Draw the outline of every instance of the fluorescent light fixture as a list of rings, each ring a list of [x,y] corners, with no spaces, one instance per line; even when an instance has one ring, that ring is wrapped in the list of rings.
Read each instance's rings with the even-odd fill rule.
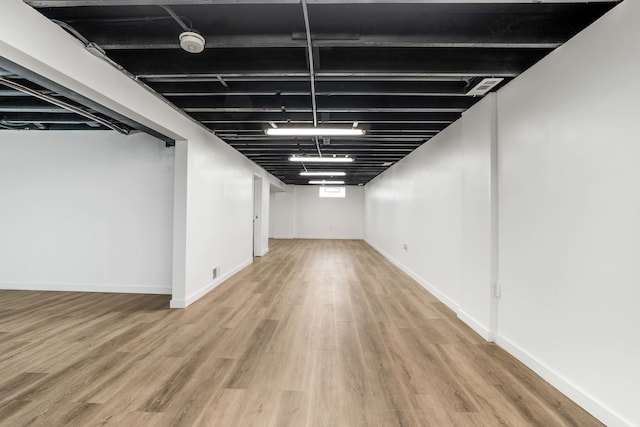
[[[321,127],[317,128],[309,127],[299,128],[287,127],[285,128],[267,128],[265,132],[270,136],[360,136],[364,135],[364,130],[352,128],[323,128]]]
[[[344,163],[353,162],[353,158],[347,157],[320,157],[298,156],[293,156],[289,158],[289,161],[323,163],[321,162],[332,163]]]
[[[344,183],[344,181],[332,180],[313,180],[309,181],[309,184],[316,185],[343,185]]]
[[[341,171],[304,171],[299,173],[302,176],[345,176],[346,174],[345,172]]]

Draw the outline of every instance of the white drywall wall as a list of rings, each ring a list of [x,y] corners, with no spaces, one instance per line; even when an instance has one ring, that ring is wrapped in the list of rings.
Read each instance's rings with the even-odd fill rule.
[[[295,201],[294,186],[290,185],[286,187],[286,191],[274,193],[272,214],[274,215],[272,237],[280,239],[291,239],[296,237],[295,232]]]
[[[275,238],[342,239],[362,239],[364,235],[363,219],[364,215],[364,192],[363,187],[355,186],[345,186],[346,192],[345,198],[319,198],[319,186],[288,186],[286,192],[278,192],[274,194],[273,223],[274,227],[273,234]]]
[[[495,98],[491,95],[469,110],[463,119],[453,124],[414,152],[365,186],[365,234],[367,242],[394,262],[459,314],[461,318],[486,338],[490,338],[491,268],[489,246],[491,234],[491,152],[494,136]]]
[[[245,163],[246,159],[233,156],[225,156],[223,144],[205,140],[193,139],[189,141],[188,194],[187,262],[186,293],[187,305],[213,288],[218,281],[212,279],[212,268],[219,267],[219,274],[225,276],[247,265],[252,261],[253,249],[252,224],[253,200],[253,175]]]
[[[366,241],[394,261],[452,308],[456,309],[459,303],[461,250],[461,206],[462,164],[460,155],[462,128],[459,122],[452,125],[366,186]]]
[[[297,238],[324,239],[363,239],[364,194],[363,187],[353,186],[346,186],[345,198],[319,198],[319,186],[294,186],[296,229],[295,234]]]
[[[0,289],[28,289],[154,293],[171,293],[174,149],[166,148],[164,142],[143,134],[125,136],[109,131],[40,132],[36,131],[0,131],[0,193],[2,197],[0,217]]]
[[[462,182],[461,189],[461,236],[462,240],[461,265],[461,287],[458,316],[477,331],[480,335],[490,340],[494,340],[495,320],[495,302],[492,292],[492,286],[496,280],[495,266],[497,255],[495,244],[496,236],[497,196],[495,174],[496,153],[497,145],[496,94],[489,94],[480,102],[465,112],[461,121],[462,128],[461,161]]]
[[[640,339],[638,335],[640,290],[640,191],[640,153],[639,86],[640,64],[637,43],[640,38],[640,1],[625,1],[499,92],[499,180],[500,184],[499,271],[502,295],[499,305],[498,341],[610,426],[621,425],[640,425],[640,366]]]
[[[0,55],[15,63],[170,137],[176,139],[174,198],[172,307],[186,307],[231,275],[252,261],[251,248],[252,176],[256,174],[262,177],[265,188],[274,185],[284,188],[284,184],[234,150],[206,129],[172,107],[104,61],[85,50],[82,44],[65,31],[19,0],[0,1]],[[219,265],[221,277],[212,280],[212,269]],[[261,220],[268,223],[268,210]],[[262,230],[269,230],[265,223]]]
[[[208,133],[200,136],[195,136],[189,140],[186,158],[187,181],[186,194],[187,203],[186,260],[186,276],[183,299],[174,293],[172,306],[177,307],[188,306],[226,279],[251,263],[253,259],[253,176],[260,176],[263,196],[261,223],[261,251],[263,255],[268,250],[269,188],[273,185],[284,188],[282,183],[258,167],[225,143]],[[219,270],[217,279],[212,279],[212,271],[217,266]]]
[[[261,246],[259,256],[264,256],[269,250],[270,216],[271,210],[270,206],[271,200],[271,186],[269,182],[263,178],[262,183],[261,218],[259,218],[261,225]]]
[[[274,189],[270,187],[269,198],[270,201],[269,206],[269,227],[268,238],[274,238],[275,224],[275,194],[278,192]]]

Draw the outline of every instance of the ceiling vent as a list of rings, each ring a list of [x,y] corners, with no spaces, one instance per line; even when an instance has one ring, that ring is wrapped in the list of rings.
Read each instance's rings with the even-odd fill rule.
[[[486,78],[483,79],[466,93],[466,95],[471,96],[482,96],[488,93],[492,89],[504,80],[504,78]]]

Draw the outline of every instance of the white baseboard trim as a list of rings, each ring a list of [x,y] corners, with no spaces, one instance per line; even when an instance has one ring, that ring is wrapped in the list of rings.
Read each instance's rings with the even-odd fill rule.
[[[267,248],[263,250],[259,256],[264,256],[268,253],[270,249],[268,248]]]
[[[290,239],[294,239],[295,237],[291,235],[277,235],[279,236],[274,236],[270,238],[277,239],[285,239],[289,240]]]
[[[489,342],[495,341],[495,337],[493,333],[487,328],[465,312],[460,308],[457,313],[457,317],[484,339]]]
[[[366,239],[363,240],[375,250],[381,254],[422,286],[439,300],[446,305],[456,313],[459,311],[459,304],[445,294],[430,283],[419,276],[410,269]]]
[[[294,237],[295,239],[316,240],[363,240],[363,236],[328,236],[324,235],[326,236],[298,236]]]
[[[606,425],[610,427],[631,427],[633,424],[615,412],[564,377],[517,345],[499,334],[496,337],[496,343],[535,372],[553,386]]]
[[[254,258],[252,258],[243,262],[235,268],[202,288],[189,296],[185,299],[172,299],[170,302],[170,308],[185,308],[201,298],[216,287],[243,269],[252,264]]]
[[[79,292],[119,293],[154,294],[171,294],[173,288],[165,286],[115,284],[95,284],[73,283],[49,283],[27,282],[0,282],[0,290],[7,290],[42,291]]]

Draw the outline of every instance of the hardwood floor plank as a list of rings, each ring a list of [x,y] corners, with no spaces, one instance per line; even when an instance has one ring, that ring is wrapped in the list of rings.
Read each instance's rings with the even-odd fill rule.
[[[196,424],[202,414],[211,410],[210,402],[222,388],[221,387],[231,372],[236,360],[214,358],[205,362],[203,366],[199,369],[198,374],[191,377],[180,393],[175,399],[167,404],[165,411],[166,415],[165,419],[169,425],[176,426],[190,426]]]
[[[248,387],[257,371],[263,355],[275,331],[278,321],[270,320],[263,320],[254,331],[250,345],[242,356],[238,361],[226,384],[226,388],[236,388],[245,389]]]
[[[115,412],[104,418],[97,418],[85,426],[101,426],[109,427],[132,426],[152,426],[156,427],[165,426],[169,426],[163,413],[147,413],[135,411],[127,411],[120,413]]]
[[[5,400],[0,403],[0,425],[12,425],[5,422],[7,420],[27,406],[30,402],[26,401],[10,400]]]
[[[239,421],[242,416],[246,400],[247,390],[243,389],[222,389],[211,399],[207,405],[207,410],[202,413],[194,425],[200,427],[218,426],[223,427],[229,427],[240,426]]]
[[[3,401],[13,397],[25,389],[32,387],[35,382],[47,375],[43,373],[25,372],[17,375],[10,379],[5,379],[6,382],[0,386],[0,401]]]
[[[133,419],[139,418],[140,414],[151,413],[140,410],[140,406],[162,390],[173,373],[180,369],[184,360],[180,358],[160,358],[152,360],[144,360],[136,362],[131,368],[125,382],[117,382],[113,388],[100,390],[92,398],[90,403],[101,403],[100,410],[95,414],[93,422],[100,424],[105,422],[111,425],[117,425],[116,420],[122,419],[123,425],[137,425],[128,423],[127,418],[121,419],[120,414],[131,414]],[[164,420],[164,416],[157,418]]]
[[[37,415],[33,418],[27,421],[27,425],[36,427],[61,426],[86,426],[100,408],[100,405],[92,403],[64,402],[52,410]]]
[[[251,387],[262,387],[270,390],[293,391],[304,391],[309,389],[312,371],[312,363],[313,353],[310,351],[298,351],[287,353],[265,353],[262,358],[261,366],[256,375],[252,381]]]
[[[306,393],[298,391],[282,391],[280,394],[278,408],[275,419],[274,425],[278,427],[296,427],[305,425],[306,415]]]
[[[342,413],[337,410],[339,407],[339,397],[337,379],[337,355],[335,350],[318,349],[313,352],[313,369],[311,385],[308,396],[307,426],[329,427],[341,425],[345,425],[345,421]]]
[[[254,426],[361,427],[424,426],[601,426],[599,422],[497,346],[483,341],[442,303],[363,242],[352,240],[271,240],[269,252],[185,310],[168,310],[169,296],[56,292],[0,291],[0,426],[196,426],[237,427]]]

